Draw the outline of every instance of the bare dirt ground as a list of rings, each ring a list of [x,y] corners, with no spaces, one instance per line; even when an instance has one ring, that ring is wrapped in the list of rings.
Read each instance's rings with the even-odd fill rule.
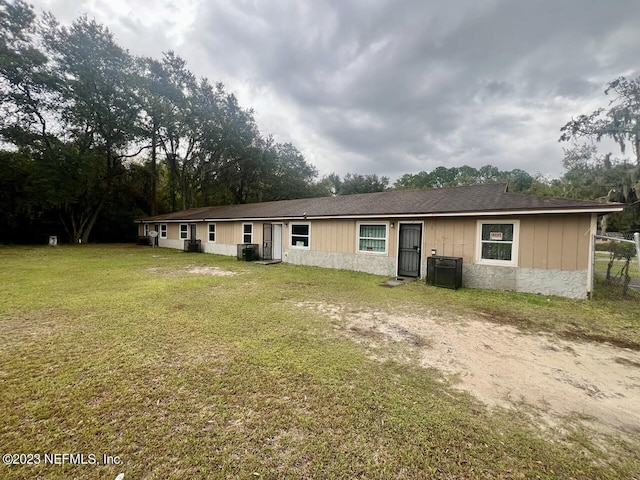
[[[176,275],[185,273],[190,274],[204,275],[221,276],[232,276],[237,274],[236,272],[222,269],[214,266],[192,266],[184,269],[165,273],[167,275]],[[159,269],[156,267],[151,267],[147,269],[147,272],[152,273],[159,273]]]
[[[603,344],[574,342],[559,339],[551,335],[525,333],[513,327],[495,324],[480,318],[446,317],[440,312],[426,311],[419,315],[393,315],[383,312],[352,310],[345,306],[316,303],[297,304],[320,312],[332,318],[336,330],[364,346],[372,357],[414,363],[440,370],[453,386],[467,391],[489,406],[513,409],[527,413],[540,424],[547,427],[557,427],[569,419],[604,433],[637,437],[640,432],[640,352]]]

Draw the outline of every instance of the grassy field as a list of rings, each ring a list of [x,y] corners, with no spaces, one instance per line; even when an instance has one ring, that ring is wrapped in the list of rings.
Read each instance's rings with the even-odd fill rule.
[[[295,305],[311,301],[416,313],[426,308],[516,325],[525,330],[550,332],[564,337],[604,341],[640,349],[640,302],[637,297],[616,298],[612,293],[592,302],[533,295],[479,291],[437,289],[418,282],[395,289],[380,288],[381,277],[357,273],[287,265],[261,266],[223,257],[141,247],[88,245],[50,248],[0,247],[0,413],[0,453],[40,454],[40,465],[0,465],[0,479],[112,479],[124,471],[125,479],[276,478],[368,479],[483,478],[640,478],[638,445],[611,438],[595,442],[588,432],[575,428],[542,431],[528,423],[526,417],[501,410],[490,412],[473,398],[449,387],[436,371],[369,359],[361,346],[336,334],[328,317]],[[97,465],[45,465],[44,454],[65,453],[95,455]],[[231,276],[200,275],[187,272],[192,266],[216,267],[237,273]],[[110,455],[120,465],[103,465],[103,455]]]

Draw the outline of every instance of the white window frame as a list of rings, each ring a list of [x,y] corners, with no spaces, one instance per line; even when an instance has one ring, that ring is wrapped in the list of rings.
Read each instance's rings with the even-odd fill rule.
[[[209,223],[208,225],[207,234],[207,238],[209,243],[216,243],[217,235],[217,230],[216,223]],[[215,239],[211,240],[211,236],[212,232],[214,238]],[[211,228],[211,227],[213,227],[213,232]]]
[[[289,225],[289,244],[290,248],[294,249],[303,250],[310,250],[311,244],[311,222],[291,222]],[[299,237],[305,237],[305,235],[293,235],[293,225],[306,225],[308,228],[308,233],[306,236],[308,239],[308,246],[300,246],[294,245],[293,238],[294,236]]]
[[[241,239],[243,244],[253,244],[254,232],[254,224],[252,223],[243,223],[242,226],[241,235]],[[247,225],[251,226],[251,234],[245,233],[245,226]],[[250,235],[251,237],[251,241],[247,242],[245,240],[245,235]]]
[[[476,263],[486,265],[518,267],[519,238],[520,220],[506,220],[502,219],[498,220],[483,219],[477,221],[476,248]],[[513,235],[511,260],[482,259],[482,246],[483,242],[482,237],[482,227],[486,224],[512,224],[514,229],[513,231]]]
[[[168,229],[167,224],[160,224],[160,231],[159,235],[161,239],[167,239],[167,233]]]
[[[146,222],[143,226],[143,231],[144,236],[149,236],[150,229],[150,225],[147,223]]]
[[[180,225],[179,223],[179,239],[182,240],[189,239],[189,225],[185,223],[181,223]],[[183,226],[184,228],[184,232],[183,231]],[[183,237],[183,232],[184,234],[184,236]]]
[[[382,255],[388,255],[389,243],[389,235],[390,227],[389,222],[385,222],[379,221],[377,222],[374,221],[370,222],[356,222],[356,252],[359,254]],[[367,250],[360,250],[360,240],[363,238],[370,238],[368,237],[360,237],[360,227],[367,225],[377,225],[377,226],[381,225],[385,226],[385,247],[384,252],[379,252]],[[382,239],[376,238],[377,241]]]

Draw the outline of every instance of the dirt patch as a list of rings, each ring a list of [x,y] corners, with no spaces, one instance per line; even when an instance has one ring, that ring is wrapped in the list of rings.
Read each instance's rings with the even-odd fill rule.
[[[9,316],[0,315],[0,327],[3,333],[0,337],[0,346],[20,345],[26,342],[33,341],[47,340],[60,333],[60,327],[58,319],[59,313],[54,311],[39,310],[41,311],[31,311],[27,313],[16,313]]]
[[[221,269],[217,267],[209,267],[200,266],[196,267],[191,267],[186,269],[184,273],[204,275],[225,276],[231,276],[236,275],[236,272]]]
[[[615,346],[566,340],[550,335],[525,333],[510,325],[501,325],[475,318],[448,318],[440,312],[426,311],[420,315],[391,315],[385,312],[352,311],[340,306],[316,303],[302,303],[297,305],[318,311],[331,317],[336,322],[336,330],[366,346],[375,358],[392,358],[438,369],[451,379],[454,386],[469,392],[488,405],[527,411],[545,425],[556,426],[561,418],[578,418],[581,423],[606,433],[623,433],[637,435],[640,431],[640,352]]]
[[[224,276],[232,276],[237,274],[237,272],[222,269],[217,267],[209,266],[192,266],[184,269],[173,271],[168,271],[170,272],[160,270],[158,267],[151,267],[147,269],[147,272],[152,273],[162,273],[166,275],[194,274],[201,275]]]

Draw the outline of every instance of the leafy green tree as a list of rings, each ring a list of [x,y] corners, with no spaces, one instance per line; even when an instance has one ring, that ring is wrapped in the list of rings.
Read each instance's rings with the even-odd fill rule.
[[[134,153],[129,151],[133,143],[141,139],[138,120],[141,107],[135,89],[137,72],[132,56],[116,44],[111,32],[101,25],[84,17],[80,17],[69,27],[61,26],[50,16],[43,31],[44,42],[50,53],[51,61],[60,80],[57,88],[62,100],[61,119],[72,147],[65,150],[85,181],[74,182],[74,197],[65,199],[61,209],[64,214],[61,219],[73,241],[87,242],[91,231],[108,198],[112,194],[115,179],[125,173],[124,160],[137,154],[145,147],[138,148]],[[46,155],[53,162],[51,168],[64,165],[55,165],[56,155]]]
[[[601,228],[605,231],[609,229],[628,231],[638,228],[638,202],[637,191],[634,185],[635,174],[637,167],[627,161],[614,158],[609,154],[605,155],[598,155],[596,146],[592,144],[580,144],[565,150],[563,165],[566,170],[559,183],[562,188],[562,196],[574,198],[591,199],[624,203],[630,205],[623,212],[604,216],[601,221]]]
[[[465,165],[464,166],[447,168],[441,165],[430,172],[423,171],[416,174],[405,174],[394,183],[394,189],[410,189],[437,188],[497,182],[507,182],[511,192],[526,192],[532,187],[534,178],[525,171],[518,169],[507,171],[501,171],[496,167],[487,164],[479,169]]]
[[[261,138],[253,115],[253,111],[244,109],[240,106],[235,95],[226,93],[220,83],[216,89],[219,113],[215,121],[209,125],[207,139],[205,146],[207,154],[207,168],[208,180],[217,187],[225,189],[232,203],[248,203],[260,197],[260,193],[270,161],[269,143]]]
[[[528,191],[532,186],[534,179],[528,172],[520,169],[512,169],[514,170],[502,172],[499,178],[499,181],[506,181],[509,186],[509,191],[516,193],[523,193]]]
[[[262,180],[264,184],[264,191],[260,197],[260,201],[280,200],[311,197],[316,193],[312,188],[314,180],[317,176],[317,170],[305,160],[302,154],[290,143],[281,144],[275,143],[266,150],[268,168]]]
[[[607,108],[600,108],[588,115],[581,115],[565,124],[561,129],[560,141],[576,141],[582,139],[592,142],[599,142],[604,138],[609,138],[615,141],[624,155],[630,145],[635,157],[635,165],[631,165],[624,161],[611,161],[611,155],[602,156],[596,163],[578,163],[565,165],[569,169],[564,179],[571,184],[578,184],[582,189],[587,182],[594,186],[593,196],[598,189],[601,198],[620,201],[629,204],[623,213],[611,216],[612,228],[629,229],[640,229],[640,144],[640,77],[633,79],[620,77],[608,84],[604,94],[613,96]],[[587,146],[571,149],[591,149],[591,156],[595,155],[595,147]],[[601,191],[603,187],[598,188],[597,183],[609,189],[605,197]],[[605,220],[605,228],[609,216]]]
[[[617,143],[623,154],[630,143],[636,157],[636,165],[640,166],[640,77],[629,80],[624,77],[620,77],[609,83],[605,91],[605,95],[613,94],[613,98],[609,103],[609,109],[600,108],[588,115],[580,115],[566,124],[561,128],[562,134],[559,141],[574,140],[585,137],[590,140],[600,141],[604,137],[611,138]]]
[[[203,140],[203,120],[207,115],[206,109],[211,103],[200,103],[198,98],[203,96],[197,89],[208,87],[199,85],[195,77],[186,67],[186,62],[172,52],[166,52],[161,62],[147,59],[143,62],[147,67],[146,88],[143,94],[145,111],[145,124],[147,135],[151,137],[151,166],[155,177],[157,165],[156,152],[159,146],[168,169],[170,180],[169,184],[172,210],[189,208],[196,205],[197,175],[199,163],[200,144]]]
[[[0,74],[3,80],[2,105],[4,112],[0,133],[4,141],[28,154],[34,162],[32,183],[42,197],[42,207],[55,211],[72,241],[86,241],[112,189],[113,178],[123,172],[123,159],[129,156],[126,151],[134,137],[137,114],[135,98],[130,87],[131,57],[116,45],[111,34],[103,27],[82,17],[68,27],[61,27],[52,16],[47,16],[42,26],[37,28],[32,8],[18,1],[11,7],[5,2],[0,4],[4,29],[0,61]]]
[[[479,183],[487,183],[496,182],[500,180],[501,176],[501,172],[497,167],[490,165],[483,165],[478,171],[478,179]]]
[[[34,165],[30,157],[24,153],[18,152],[0,151],[0,243],[7,243],[17,240],[12,234],[30,229],[28,220],[40,214],[35,194],[31,185]]]
[[[435,187],[435,182],[432,175],[428,172],[422,171],[416,174],[405,174],[395,181],[393,188],[398,190],[405,189],[429,189]]]
[[[215,203],[233,203],[313,196],[322,192],[315,170],[292,144],[281,144],[259,133],[252,110],[241,107],[234,95],[227,92],[222,84],[213,85],[206,79],[196,79],[181,58],[168,51],[161,60],[134,57],[116,43],[109,29],[83,16],[68,26],[60,25],[50,13],[38,20],[31,7],[22,1],[0,0],[0,138],[8,150],[0,153],[3,192],[0,196],[0,227],[14,231],[28,224],[50,225],[53,217],[72,242],[86,242],[100,218],[102,223],[96,230],[102,238],[115,239],[119,224],[129,228],[131,211],[144,214]]]
[[[347,173],[340,182],[338,194],[343,195],[380,192],[388,189],[389,183],[388,177],[371,174],[363,175],[361,174]]]
[[[335,196],[339,194],[342,180],[339,174],[333,172],[329,174],[324,176],[323,176],[316,186],[317,194],[316,196]]]

